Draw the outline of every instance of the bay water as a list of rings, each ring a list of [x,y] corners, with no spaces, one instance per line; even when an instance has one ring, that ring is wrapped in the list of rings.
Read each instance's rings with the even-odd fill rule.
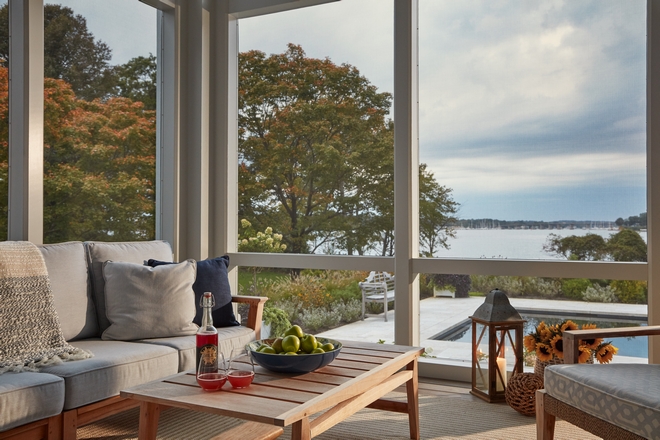
[[[543,246],[547,241],[549,235],[554,234],[564,237],[572,235],[582,236],[590,233],[599,235],[606,239],[619,231],[612,229],[558,229],[554,230],[544,229],[456,229],[456,238],[451,238],[447,241],[451,249],[443,249],[436,252],[435,257],[465,258],[513,259],[534,260],[564,260],[564,257],[547,253],[543,250]],[[647,233],[643,231],[639,233],[646,242]]]

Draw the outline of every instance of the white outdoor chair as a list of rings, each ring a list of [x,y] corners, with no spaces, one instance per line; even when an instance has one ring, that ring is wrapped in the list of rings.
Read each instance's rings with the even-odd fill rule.
[[[395,276],[385,272],[380,272],[372,271],[364,282],[358,283],[362,293],[362,320],[364,320],[365,314],[365,306],[367,302],[383,303],[384,307],[384,318],[387,322],[388,302],[395,300]]]

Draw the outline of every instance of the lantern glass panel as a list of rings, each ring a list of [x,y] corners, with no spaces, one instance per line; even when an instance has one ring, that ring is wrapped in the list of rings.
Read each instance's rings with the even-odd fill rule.
[[[488,386],[489,374],[488,356],[489,350],[489,327],[475,321],[474,346],[476,349],[475,367],[475,377],[474,388],[487,394],[488,394],[489,390]]]

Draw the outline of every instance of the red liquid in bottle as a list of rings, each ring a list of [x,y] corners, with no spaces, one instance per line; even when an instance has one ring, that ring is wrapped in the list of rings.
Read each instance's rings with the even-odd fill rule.
[[[196,365],[199,366],[201,357],[210,355],[214,357],[212,363],[216,371],[218,366],[217,352],[218,342],[218,333],[212,333],[200,332],[196,334]]]

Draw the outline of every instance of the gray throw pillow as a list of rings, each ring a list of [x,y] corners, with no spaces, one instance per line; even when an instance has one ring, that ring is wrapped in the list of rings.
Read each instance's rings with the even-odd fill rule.
[[[107,316],[111,324],[102,334],[103,340],[131,340],[191,335],[195,334],[198,327],[192,321],[195,316],[194,292],[192,286],[196,277],[196,261],[187,260],[182,263],[156,267],[151,267],[133,263],[106,261],[103,266],[103,275],[105,283],[105,303]]]

